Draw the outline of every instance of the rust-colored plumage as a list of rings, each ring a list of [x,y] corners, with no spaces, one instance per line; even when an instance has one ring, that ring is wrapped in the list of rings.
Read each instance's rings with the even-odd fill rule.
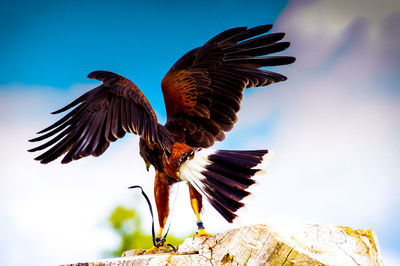
[[[248,88],[264,86],[286,80],[284,75],[262,69],[262,67],[291,64],[296,58],[288,56],[264,56],[270,54],[282,51],[289,47],[289,42],[281,42],[285,33],[264,34],[271,29],[273,25],[266,25],[248,29],[244,27],[234,28],[220,33],[201,46],[192,50],[179,59],[166,74],[161,85],[167,113],[167,121],[165,125],[159,125],[154,111],[146,98],[134,83],[122,76],[106,71],[97,71],[90,73],[88,77],[102,81],[103,84],[87,92],[60,110],[53,112],[55,114],[70,110],[64,117],[40,132],[41,136],[30,140],[34,142],[48,140],[43,144],[29,151],[47,150],[35,159],[43,163],[48,163],[63,155],[62,163],[68,163],[90,155],[99,156],[108,148],[109,143],[121,138],[127,133],[134,133],[140,135],[140,153],[146,164],[155,166],[156,172],[154,189],[161,233],[169,212],[169,192],[171,185],[182,180],[188,182],[192,208],[196,215],[200,234],[206,234],[199,214],[202,208],[202,197],[206,197],[209,202],[227,221],[232,222],[236,216],[235,212],[244,205],[241,200],[250,193],[246,189],[255,182],[252,178],[259,170],[258,166],[269,152],[267,150],[247,151],[215,151],[208,149],[216,141],[223,141],[226,132],[232,129],[236,121],[244,90]]]

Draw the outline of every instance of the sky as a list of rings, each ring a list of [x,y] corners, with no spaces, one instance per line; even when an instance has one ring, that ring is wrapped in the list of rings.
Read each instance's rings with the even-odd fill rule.
[[[138,137],[130,135],[116,142],[99,158],[87,158],[62,166],[59,160],[47,165],[41,165],[32,159],[36,156],[25,151],[33,146],[26,140],[35,137],[35,133],[60,118],[49,114],[98,84],[85,76],[92,71],[103,69],[124,75],[136,83],[150,101],[161,122],[166,119],[160,84],[162,78],[175,61],[186,52],[204,43],[215,34],[232,27],[276,24],[271,32],[287,32],[285,39],[291,42],[291,47],[283,53],[298,58],[294,64],[273,69],[289,77],[287,81],[266,87],[246,90],[238,122],[223,143],[218,143],[214,148],[235,149],[273,149],[276,154],[267,167],[265,175],[258,177],[258,183],[236,223],[229,225],[209,205],[205,206],[203,221],[209,232],[219,232],[242,225],[260,223],[310,223],[331,224],[373,229],[377,234],[386,265],[400,265],[400,231],[398,227],[400,215],[399,173],[400,145],[398,141],[400,130],[400,38],[400,5],[395,1],[302,1],[223,1],[182,2],[86,1],[6,1],[0,10],[0,143],[3,148],[0,158],[0,208],[2,215],[0,265],[50,265],[101,258],[104,251],[114,248],[118,242],[117,236],[107,227],[107,216],[118,203],[140,209],[144,226],[151,224],[146,204],[138,192],[126,189],[132,185],[142,185],[148,194],[152,195],[154,170],[147,172],[138,151]],[[177,198],[172,216],[170,233],[187,237],[196,230],[195,218],[190,207],[186,185],[181,183],[174,192]]]

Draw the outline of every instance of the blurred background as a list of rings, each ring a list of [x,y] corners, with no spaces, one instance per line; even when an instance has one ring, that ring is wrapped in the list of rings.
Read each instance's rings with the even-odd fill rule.
[[[106,1],[1,1],[0,16],[0,146],[0,208],[1,214],[0,265],[50,265],[90,260],[118,254],[126,247],[127,236],[144,248],[150,245],[151,220],[147,205],[139,191],[126,189],[132,185],[141,185],[152,199],[154,168],[148,173],[138,151],[138,137],[131,134],[116,142],[100,158],[87,158],[62,166],[58,160],[48,165],[42,165],[32,159],[38,155],[25,152],[34,146],[27,141],[37,132],[61,117],[49,114],[100,83],[85,78],[93,70],[109,70],[128,77],[137,84],[149,100],[162,123],[166,121],[165,110],[160,85],[162,78],[176,60],[189,50],[201,45],[214,35],[231,27],[275,24],[273,32],[283,31],[292,45],[284,54],[297,57],[295,64],[272,69],[287,76],[287,81],[266,87],[246,90],[237,125],[216,148],[233,149],[273,149],[276,154],[250,197],[240,219],[233,224],[228,224],[207,204],[202,216],[206,229],[215,233],[246,224],[299,222],[330,224],[372,229],[377,233],[386,265],[400,265],[400,162],[400,49],[400,5],[398,1],[314,0],[274,1]],[[196,229],[195,218],[190,207],[187,186],[183,183],[174,188],[172,199],[176,197],[169,233],[179,240],[193,235]]]

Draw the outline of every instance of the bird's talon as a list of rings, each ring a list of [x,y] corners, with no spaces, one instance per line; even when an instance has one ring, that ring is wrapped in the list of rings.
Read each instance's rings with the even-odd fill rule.
[[[144,250],[142,253],[142,255],[149,254],[154,254],[154,251],[159,249],[155,246],[153,246],[153,247],[147,250]]]
[[[154,246],[151,248],[147,250],[142,251],[142,255],[146,254],[150,254],[165,253],[165,249],[168,252],[176,252],[176,248],[171,244],[165,244],[165,238],[164,241],[162,241],[156,242],[156,246]]]
[[[199,228],[201,229],[197,229],[199,230],[195,233],[194,238],[196,237],[209,236],[214,236],[217,234],[212,234],[205,231],[204,228]]]

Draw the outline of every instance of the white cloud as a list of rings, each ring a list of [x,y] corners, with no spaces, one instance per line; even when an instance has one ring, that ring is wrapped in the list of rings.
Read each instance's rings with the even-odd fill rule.
[[[400,264],[400,259],[398,254],[390,253],[383,254],[383,259],[386,266],[399,266]]]

